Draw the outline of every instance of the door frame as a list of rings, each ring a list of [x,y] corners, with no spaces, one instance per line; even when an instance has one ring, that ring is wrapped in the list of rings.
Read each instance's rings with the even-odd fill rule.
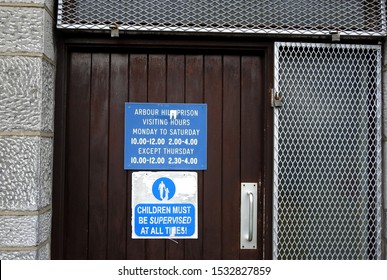
[[[208,53],[225,52],[251,53],[258,52],[265,54],[265,81],[264,132],[264,162],[262,184],[262,193],[257,194],[263,196],[257,209],[263,209],[263,220],[262,239],[256,242],[262,242],[263,253],[263,259],[272,259],[272,210],[273,204],[272,200],[273,186],[273,134],[274,130],[273,119],[273,109],[271,105],[271,94],[270,90],[273,86],[274,68],[274,41],[261,42],[261,38],[224,36],[202,37],[197,35],[191,36],[181,36],[139,35],[129,36],[125,35],[118,38],[109,38],[108,35],[92,34],[82,37],[73,33],[58,33],[55,105],[54,151],[52,203],[53,207],[52,216],[51,259],[63,259],[64,253],[63,248],[64,244],[65,188],[66,156],[66,139],[67,85],[69,73],[69,53],[74,51],[85,52],[95,51],[104,52],[129,52],[139,50],[147,53],[159,50],[165,52],[171,51],[185,53],[191,53],[204,52]]]

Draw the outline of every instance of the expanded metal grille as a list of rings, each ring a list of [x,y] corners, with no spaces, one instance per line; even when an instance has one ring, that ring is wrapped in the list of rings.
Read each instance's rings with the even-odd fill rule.
[[[381,50],[379,46],[289,43],[275,43],[275,90],[282,98],[283,106],[275,109],[274,205],[273,236],[273,254],[275,259],[377,259],[381,257],[381,107]]]
[[[321,0],[317,1],[303,0],[262,0],[258,1],[234,0],[221,1],[217,0],[167,0],[163,1],[145,0],[84,0],[80,1],[72,0],[58,0],[58,27],[69,29],[85,29],[108,30],[112,24],[117,24],[121,30],[170,31],[203,32],[224,32],[249,33],[325,35],[337,31],[344,35],[384,36],[386,30],[385,23],[386,12],[385,11],[385,0],[352,0],[348,1],[338,0]]]

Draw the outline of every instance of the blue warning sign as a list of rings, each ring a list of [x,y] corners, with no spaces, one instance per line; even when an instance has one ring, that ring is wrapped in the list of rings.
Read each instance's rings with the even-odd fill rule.
[[[137,236],[158,237],[183,237],[192,236],[195,232],[195,207],[191,204],[138,204],[135,208],[135,232]]]
[[[191,238],[197,238],[197,174],[194,172],[146,172],[134,172],[132,176],[132,238],[143,238],[147,239],[168,238],[174,239]]]

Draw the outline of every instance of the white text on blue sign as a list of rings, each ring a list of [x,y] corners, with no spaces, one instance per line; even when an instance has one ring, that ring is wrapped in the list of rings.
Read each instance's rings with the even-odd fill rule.
[[[206,104],[175,104],[137,103],[126,103],[125,112],[125,169],[134,169],[151,170],[153,169],[166,170],[174,169],[179,170],[205,170],[207,165],[207,108]]]
[[[137,236],[160,237],[187,237],[192,236],[195,232],[195,207],[191,204],[138,204],[135,208],[135,232]]]

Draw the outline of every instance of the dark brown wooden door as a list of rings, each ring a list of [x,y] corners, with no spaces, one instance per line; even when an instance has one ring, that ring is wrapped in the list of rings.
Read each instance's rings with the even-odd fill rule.
[[[265,252],[270,246],[271,227],[269,222],[271,215],[270,203],[263,208],[267,182],[265,176],[265,143],[268,134],[265,124],[265,110],[268,105],[265,96],[267,92],[266,73],[267,58],[264,51],[213,54],[199,51],[194,54],[178,52],[143,52],[119,53],[74,51],[68,53],[67,78],[63,102],[66,106],[63,123],[65,133],[60,147],[55,149],[64,151],[61,163],[62,177],[62,186],[57,199],[60,203],[54,204],[53,258],[74,259],[255,259],[270,258],[272,252]],[[208,170],[198,172],[198,226],[199,238],[195,240],[177,240],[178,244],[169,240],[131,240],[131,172],[123,170],[124,105],[126,101],[137,102],[170,103],[208,103]],[[258,227],[258,246],[256,250],[240,250],[240,186],[241,182],[259,182]]]

